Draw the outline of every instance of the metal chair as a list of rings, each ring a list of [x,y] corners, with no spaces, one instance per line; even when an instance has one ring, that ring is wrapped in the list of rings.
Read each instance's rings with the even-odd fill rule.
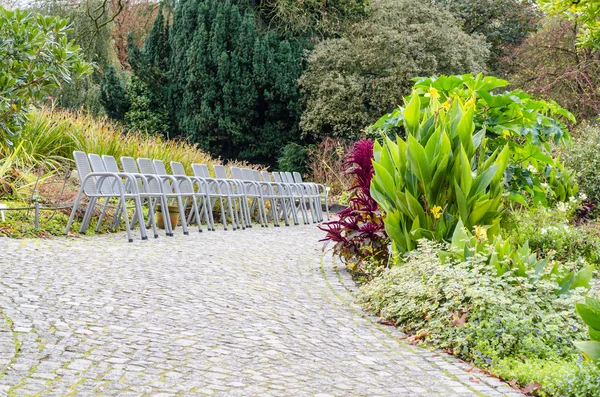
[[[207,181],[199,177],[193,176],[187,176],[187,175],[183,166],[180,162],[171,161],[170,163],[173,175],[178,178],[181,177],[186,177],[180,183],[180,189],[183,193],[187,193],[191,192],[195,194],[196,198],[200,201],[201,205],[198,209],[203,215],[206,221],[208,230],[214,231],[215,227],[212,212],[208,210],[210,203],[208,183]],[[188,221],[193,221],[192,216],[189,216]],[[202,220],[197,219],[198,225]],[[194,212],[190,215],[196,216]]]
[[[77,195],[66,227],[65,234],[68,234],[71,227],[82,196],[85,194],[90,199],[80,227],[80,233],[85,233],[90,222],[96,203],[99,198],[115,198],[119,199],[119,206],[122,210],[123,217],[125,222],[127,238],[129,242],[133,242],[132,234],[129,217],[127,210],[127,200],[133,200],[137,211],[138,220],[140,225],[144,225],[144,221],[142,211],[141,200],[135,180],[131,176],[124,174],[120,175],[112,172],[96,172],[92,171],[88,158],[84,152],[80,151],[74,151],[73,155],[78,173],[81,181],[81,185]],[[140,233],[142,240],[148,239],[145,227],[140,227]],[[123,179],[127,180],[134,186],[130,192],[127,192]]]

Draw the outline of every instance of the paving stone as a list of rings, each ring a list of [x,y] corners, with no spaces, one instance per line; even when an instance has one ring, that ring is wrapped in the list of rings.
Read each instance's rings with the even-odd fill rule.
[[[137,396],[209,395],[214,396],[395,396],[511,396],[520,394],[498,381],[479,373],[480,385],[468,380],[474,374],[465,372],[469,366],[445,354],[403,344],[399,330],[381,325],[356,303],[356,288],[350,277],[330,254],[321,252],[322,233],[314,225],[196,233],[129,243],[123,234],[40,240],[0,239],[0,370],[0,394],[56,396],[68,395]]]

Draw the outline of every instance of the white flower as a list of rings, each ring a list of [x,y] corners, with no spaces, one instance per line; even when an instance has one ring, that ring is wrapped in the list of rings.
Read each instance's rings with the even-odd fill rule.
[[[530,163],[527,167],[527,170],[534,174],[536,174],[538,172],[536,168],[536,167],[531,164]]]
[[[564,212],[566,212],[568,208],[567,203],[563,202],[559,202],[557,206],[557,210]]]
[[[583,193],[580,193],[579,195],[579,199],[583,201],[587,200],[587,195]]]
[[[540,185],[542,188],[547,189],[549,187],[548,183],[542,182]]]
[[[540,231],[541,234],[544,235],[547,233],[547,229],[546,228],[542,228]]]
[[[577,200],[574,196],[570,196],[572,197],[569,197],[569,201],[572,203],[576,203],[577,201]]]

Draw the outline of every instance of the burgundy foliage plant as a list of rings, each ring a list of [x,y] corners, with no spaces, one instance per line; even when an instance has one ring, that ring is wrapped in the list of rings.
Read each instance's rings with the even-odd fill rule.
[[[368,259],[379,264],[385,264],[388,258],[388,246],[389,240],[384,229],[383,214],[375,200],[370,196],[370,185],[374,172],[372,161],[374,142],[369,139],[362,139],[354,144],[344,161],[345,173],[353,177],[353,183],[350,189],[349,206],[338,214],[339,219],[324,223],[319,228],[327,233],[326,237],[321,241],[331,242],[335,244],[333,248],[335,253],[341,257],[343,261],[353,267],[360,264],[363,260]]]

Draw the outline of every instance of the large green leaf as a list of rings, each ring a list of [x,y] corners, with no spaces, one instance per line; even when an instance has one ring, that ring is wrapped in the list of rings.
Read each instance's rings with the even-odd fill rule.
[[[418,94],[413,93],[404,111],[404,121],[406,125],[409,134],[417,135],[420,122],[421,109],[420,108],[420,99]]]
[[[582,342],[573,342],[576,347],[582,351],[586,358],[594,362],[600,362],[600,342],[596,341],[584,341]]]
[[[431,173],[430,166],[425,149],[414,137],[409,135],[407,140],[408,144],[407,158],[411,166],[412,171],[418,178],[422,185],[425,194],[426,194],[431,178]]]
[[[600,309],[586,303],[576,303],[576,309],[578,313],[581,317],[584,322],[589,326],[594,329],[600,331]]]
[[[471,196],[477,196],[484,193],[492,181],[496,174],[498,170],[499,166],[497,165],[493,165],[482,173],[476,177],[475,181],[473,184],[471,191]]]

